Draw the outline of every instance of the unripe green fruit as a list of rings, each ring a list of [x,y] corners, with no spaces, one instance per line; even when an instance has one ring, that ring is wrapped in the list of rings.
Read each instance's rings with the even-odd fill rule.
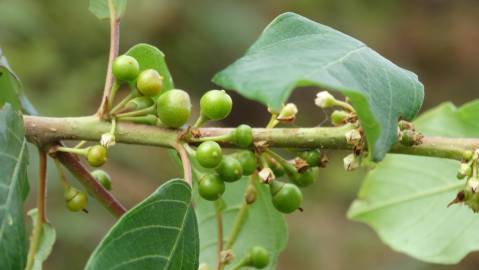
[[[222,150],[219,144],[213,141],[205,141],[199,145],[196,151],[196,158],[200,164],[202,166],[206,168],[213,168],[217,166],[221,161],[223,156],[222,151]]]
[[[174,128],[178,128],[185,124],[188,120],[190,116],[191,112],[191,102],[188,93],[182,90],[177,89],[173,89],[166,92],[159,96],[157,103],[157,110],[158,116],[161,122],[170,127]]]
[[[145,96],[151,97],[156,96],[161,92],[163,85],[163,77],[156,70],[152,69],[146,69],[139,74],[137,80],[137,88],[140,93]]]
[[[318,174],[319,169],[314,167],[315,168],[310,167],[303,172],[295,174],[291,177],[291,181],[295,184],[300,187],[306,187],[311,185],[316,181]]]
[[[249,266],[251,266],[257,269],[262,269],[269,265],[270,257],[268,250],[267,250],[263,247],[259,246],[255,246],[250,250],[249,255],[249,260],[247,264]]]
[[[90,165],[94,167],[98,167],[103,165],[107,160],[107,150],[104,146],[100,145],[94,145],[89,148],[87,154],[87,160]]]
[[[277,210],[283,213],[291,213],[295,211],[295,210],[299,208],[302,202],[303,198],[302,194],[300,190],[296,185],[288,183],[284,183],[276,181],[274,181],[270,184],[270,188],[272,196],[272,200],[273,204]]]
[[[253,141],[253,134],[252,129],[249,125],[243,124],[239,126],[233,131],[232,141],[235,144],[240,147],[245,148],[249,147],[252,145]]]
[[[239,152],[235,154],[236,159],[240,162],[243,171],[243,175],[247,176],[252,174],[256,171],[257,167],[257,160],[255,155],[252,151],[246,150]]]
[[[76,197],[76,194],[80,192],[79,190],[71,186],[67,187],[64,191],[64,197],[66,201],[67,201],[71,200],[75,195]]]
[[[111,184],[111,178],[109,174],[103,170],[98,169],[91,172],[92,175],[105,189],[110,190],[112,189]]]
[[[87,207],[88,199],[87,194],[73,187],[69,187],[65,190],[64,195],[67,204],[67,208],[71,211],[72,211],[76,212],[86,208]]]
[[[348,112],[341,110],[336,110],[332,112],[331,117],[331,122],[334,126],[338,126],[342,125],[346,123],[346,121],[350,115]]]
[[[130,81],[135,79],[138,75],[140,70],[138,61],[133,57],[126,55],[122,55],[117,57],[114,61],[112,65],[112,72],[116,79],[122,81]]]
[[[201,197],[207,200],[212,201],[219,199],[224,192],[225,190],[225,186],[224,182],[220,179],[219,175],[215,174],[207,174],[202,177],[199,182],[198,186],[198,190]]]
[[[230,113],[232,109],[232,100],[230,96],[223,90],[210,90],[203,95],[200,100],[200,110],[202,115],[209,119],[214,120],[220,120],[226,118]]]
[[[220,175],[221,179],[222,180],[226,182],[232,182],[236,181],[240,179],[243,173],[242,166],[240,162],[235,158],[231,156],[225,156],[222,160],[218,167],[216,169],[217,173]]]
[[[319,166],[319,165],[321,161],[321,154],[320,150],[315,149],[315,150],[306,151],[302,152],[299,156],[309,164],[307,165],[314,167]]]

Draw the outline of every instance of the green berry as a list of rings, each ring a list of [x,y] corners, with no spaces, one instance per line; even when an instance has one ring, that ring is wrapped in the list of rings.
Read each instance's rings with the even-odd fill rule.
[[[105,189],[110,190],[112,189],[111,180],[111,178],[109,174],[103,170],[98,169],[91,172],[92,175]]]
[[[138,61],[134,58],[130,56],[126,55],[122,55],[117,57],[114,61],[112,65],[112,72],[116,79],[122,81],[131,81],[135,79],[138,75],[139,73],[139,65]]]
[[[295,184],[300,187],[306,187],[311,185],[316,181],[319,169],[317,168],[312,168],[310,167],[303,172],[295,174],[291,177],[291,181]]]
[[[156,70],[152,69],[146,69],[139,74],[137,80],[137,88],[140,93],[145,96],[151,97],[153,96],[157,96],[161,92],[163,85],[163,77]]]
[[[170,127],[174,128],[178,128],[185,124],[189,118],[191,113],[191,102],[188,93],[182,90],[177,89],[173,89],[164,93],[160,95],[157,101],[157,110],[158,116],[162,123]]]
[[[235,154],[236,159],[240,162],[243,171],[243,175],[247,176],[252,174],[256,171],[257,165],[257,160],[255,155],[252,151],[246,150],[239,152]]]
[[[342,110],[336,110],[332,112],[331,117],[331,123],[335,126],[345,125],[346,121],[350,116],[351,115],[347,112]]]
[[[223,90],[210,90],[203,95],[200,100],[200,110],[202,115],[209,119],[214,120],[220,120],[226,118],[230,113],[232,109],[232,100],[230,96]]]
[[[233,131],[233,135],[232,139],[233,143],[240,147],[245,148],[249,147],[252,145],[253,141],[253,134],[252,129],[249,125],[243,124],[239,126]]]
[[[98,167],[103,165],[107,160],[107,150],[104,146],[100,145],[94,145],[89,148],[87,154],[87,160],[90,165],[94,167]]]
[[[288,183],[284,183],[276,181],[274,181],[270,184],[270,188],[272,196],[272,201],[275,208],[279,211],[283,213],[291,213],[295,211],[295,210],[299,208],[302,202],[303,198],[302,194],[300,190],[296,185]]]
[[[199,182],[198,186],[198,190],[201,197],[207,200],[212,201],[219,199],[224,192],[225,190],[225,186],[224,182],[220,179],[219,175],[215,174],[207,174],[202,177]]]
[[[68,187],[65,191],[64,196],[67,204],[67,208],[71,211],[76,212],[86,208],[87,207],[88,199],[87,194],[73,187]]]
[[[232,182],[236,181],[240,179],[243,173],[243,171],[242,166],[238,159],[232,156],[225,156],[222,160],[218,167],[216,169],[217,172],[220,176],[223,181],[228,182]]]
[[[222,150],[219,144],[213,141],[205,141],[199,145],[196,151],[196,157],[201,166],[205,167],[206,168],[213,168],[217,166],[221,161],[223,156],[222,154]]]
[[[473,151],[467,150],[466,149],[463,153],[463,158],[465,161],[469,161],[473,158],[474,154]]]
[[[321,162],[321,154],[320,150],[316,150],[312,150],[303,152],[298,156],[307,162],[309,166],[316,167],[317,165],[318,167]]]
[[[261,246],[255,246],[250,250],[249,255],[248,267],[249,266],[251,266],[257,269],[262,269],[269,265],[270,257],[268,250]]]

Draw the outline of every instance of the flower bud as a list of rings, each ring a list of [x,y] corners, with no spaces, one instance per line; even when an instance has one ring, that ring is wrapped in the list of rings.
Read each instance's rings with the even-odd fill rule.
[[[320,107],[321,108],[328,108],[333,106],[336,105],[336,100],[333,95],[332,95],[327,91],[322,91],[318,93],[316,98],[315,101],[316,106]]]
[[[469,161],[473,158],[474,154],[474,152],[469,150],[467,150],[463,152],[463,158],[465,161]]]
[[[114,134],[110,133],[105,133],[101,135],[100,144],[105,147],[108,148],[116,144],[116,139]]]
[[[207,263],[201,263],[198,268],[198,270],[210,270],[210,269]]]
[[[349,117],[350,117],[350,113],[347,112],[342,110],[336,110],[334,111],[333,111],[330,117],[331,119],[331,123],[335,126],[339,126],[345,124]]]
[[[355,155],[354,154],[350,154],[343,159],[344,169],[347,171],[352,171],[356,169],[360,166],[360,162],[359,158]]]
[[[479,187],[479,179],[475,178],[471,178],[471,180],[470,178],[467,184],[467,189],[473,192],[474,193],[476,193]]]
[[[258,174],[259,178],[261,179],[263,183],[268,184],[270,184],[275,178],[275,176],[273,172],[270,168],[266,167],[265,167],[261,169]]]
[[[466,163],[461,163],[457,173],[457,178],[460,179],[465,179],[463,178],[471,176],[472,172],[472,169],[470,164]]]
[[[249,205],[253,204],[256,201],[257,195],[256,187],[253,185],[248,185],[247,189],[244,196],[245,202]]]
[[[345,133],[346,142],[349,144],[354,145],[356,145],[360,143],[362,137],[360,132],[356,129],[354,129]]]
[[[298,113],[298,109],[296,105],[293,103],[289,103],[284,106],[283,107],[280,112],[276,119],[281,122],[286,123],[290,123],[294,121],[297,113]]]
[[[235,257],[233,251],[234,250],[229,249],[228,250],[224,250],[220,252],[220,260],[223,264],[227,265],[228,264],[235,259]]]

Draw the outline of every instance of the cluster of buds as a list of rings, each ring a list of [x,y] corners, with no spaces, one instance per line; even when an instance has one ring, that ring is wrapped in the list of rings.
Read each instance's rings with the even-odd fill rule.
[[[463,203],[473,210],[475,212],[479,212],[479,185],[478,170],[479,150],[473,151],[463,151],[463,159],[458,169],[457,176],[458,179],[465,179],[467,180],[463,190],[458,193],[456,197],[449,205],[460,203]]]

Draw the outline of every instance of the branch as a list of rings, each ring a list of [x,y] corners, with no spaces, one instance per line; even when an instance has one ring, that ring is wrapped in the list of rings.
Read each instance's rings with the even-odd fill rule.
[[[114,80],[112,72],[112,64],[115,58],[117,57],[119,49],[120,27],[120,19],[117,15],[112,0],[108,0],[108,4],[110,13],[110,47],[108,64],[105,83],[102,100],[101,104],[96,114],[103,120],[108,112],[108,106]]]
[[[94,117],[55,118],[31,116],[24,116],[24,123],[28,140],[35,143],[49,143],[61,140],[82,140],[99,141],[102,134],[109,132],[111,126],[109,122],[101,121]],[[345,133],[353,128],[352,126],[346,125],[341,127],[284,128],[276,128],[272,129],[258,128],[253,129],[254,140],[257,142],[261,141],[272,147],[287,148],[315,148],[343,150],[348,150],[353,147],[346,142]],[[421,145],[408,147],[397,144],[392,147],[390,152],[404,154],[435,157],[461,160],[463,151],[479,149],[479,139],[469,138],[424,137]],[[129,123],[119,123],[117,127],[116,141],[120,143],[147,145],[171,148],[175,145],[178,135],[184,131]],[[233,128],[201,128],[196,130],[200,137],[221,136],[231,132]],[[228,141],[218,142],[226,147],[235,147]],[[193,139],[184,138],[185,142],[196,144]]]
[[[34,221],[30,243],[29,252],[28,252],[26,269],[28,270],[32,269],[40,240],[43,228],[43,224],[47,222],[45,202],[46,198],[46,188],[47,158],[46,153],[44,149],[38,148],[39,158],[39,181],[37,204],[37,208],[38,212],[36,221]]]

